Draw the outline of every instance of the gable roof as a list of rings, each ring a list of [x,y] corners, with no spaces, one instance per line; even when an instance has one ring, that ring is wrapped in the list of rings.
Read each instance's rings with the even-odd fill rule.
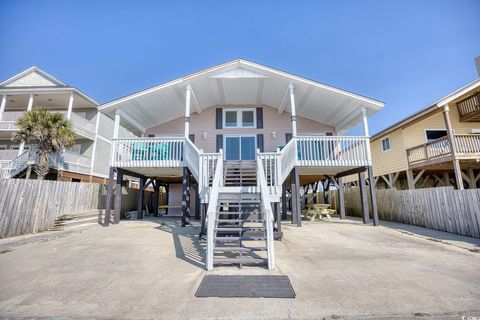
[[[53,86],[58,87],[67,87],[67,85],[61,81],[52,76],[46,72],[35,66],[29,68],[0,83],[0,87],[20,88],[31,87],[49,87]]]
[[[367,97],[259,64],[242,59],[237,59],[143,90],[101,105],[100,110],[112,116],[118,109],[126,117],[146,128],[170,121],[176,118],[183,116],[185,108],[185,89],[188,84],[193,90],[192,112],[200,112],[204,109],[217,105],[267,105],[279,109],[279,112],[290,111],[290,107],[288,89],[290,85],[294,86],[297,115],[330,125],[339,130],[345,131],[361,122],[361,109],[366,108],[369,115],[383,107],[384,103]]]
[[[480,88],[480,78],[475,80],[453,92],[430,104],[416,112],[405,118],[397,122],[375,134],[371,137],[371,141],[376,140],[401,127],[405,127],[416,122],[437,112],[443,107],[449,103],[454,101],[476,88]]]
[[[69,93],[73,92],[82,98],[85,103],[92,104],[98,107],[99,103],[75,87],[70,86],[39,68],[35,66],[33,66],[23,71],[0,83],[0,93],[5,94],[38,94],[42,93],[46,94],[65,93]]]

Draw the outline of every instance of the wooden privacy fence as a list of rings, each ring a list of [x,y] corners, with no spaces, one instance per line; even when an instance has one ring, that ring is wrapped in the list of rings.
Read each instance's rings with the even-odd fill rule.
[[[480,189],[455,190],[451,187],[440,187],[438,188],[431,188],[408,190],[384,189],[380,189],[376,191],[377,197],[379,219],[392,221],[434,229],[472,237],[480,238]],[[361,217],[361,205],[359,188],[350,188],[345,190],[345,194],[346,210],[348,215]],[[336,195],[337,191],[330,191],[330,195]]]
[[[63,215],[85,211],[103,209],[106,201],[106,186],[98,184],[54,181],[46,181],[19,179],[0,180],[0,238],[45,231],[52,228],[56,219]],[[136,209],[137,190],[124,187],[122,191],[122,212]]]

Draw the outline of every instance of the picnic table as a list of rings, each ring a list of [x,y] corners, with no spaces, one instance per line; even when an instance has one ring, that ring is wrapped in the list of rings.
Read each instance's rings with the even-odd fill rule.
[[[332,221],[331,217],[330,215],[335,213],[337,211],[333,209],[329,209],[330,205],[331,204],[311,204],[307,206],[306,214],[310,216],[310,221],[315,221],[315,219],[319,218],[320,220],[323,219],[323,215],[325,215],[328,221]]]

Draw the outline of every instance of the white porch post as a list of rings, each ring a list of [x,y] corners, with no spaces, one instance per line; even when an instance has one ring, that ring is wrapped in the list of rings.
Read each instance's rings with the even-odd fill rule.
[[[289,87],[290,98],[291,108],[291,114],[292,132],[292,136],[295,137],[297,136],[297,127],[296,118],[295,101],[294,88],[293,84],[290,84]]]
[[[185,115],[184,119],[185,131],[185,138],[189,139],[189,134],[190,116],[191,96],[191,91],[192,89],[190,85],[187,85],[186,88],[186,98]]]
[[[118,138],[120,125],[121,117],[119,113],[117,111],[115,114],[114,130],[113,134],[113,138],[116,139]]]
[[[70,95],[67,114],[67,119],[69,119],[70,121],[71,117],[72,111],[74,99],[74,94],[73,91]]]
[[[0,121],[2,120],[3,114],[5,110],[7,98],[7,96],[5,93],[2,98],[2,100],[0,106]]]
[[[362,115],[362,120],[363,126],[364,136],[369,138],[370,137],[369,132],[367,116],[367,112],[366,108],[362,107],[361,111]],[[366,155],[370,166],[371,164],[371,157],[370,142],[369,139],[366,143]]]
[[[30,94],[27,107],[27,111],[32,111],[33,105],[33,94]],[[25,146],[25,142],[26,141],[22,140],[19,147],[18,154],[16,155],[20,156],[24,151]]]
[[[27,111],[32,111],[33,103],[33,94],[30,94],[29,100],[28,102]]]

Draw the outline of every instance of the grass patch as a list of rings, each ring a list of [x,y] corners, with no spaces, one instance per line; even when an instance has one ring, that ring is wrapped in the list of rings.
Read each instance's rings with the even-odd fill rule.
[[[13,250],[6,248],[8,249],[2,249],[0,250],[0,254],[3,254],[13,251]]]

